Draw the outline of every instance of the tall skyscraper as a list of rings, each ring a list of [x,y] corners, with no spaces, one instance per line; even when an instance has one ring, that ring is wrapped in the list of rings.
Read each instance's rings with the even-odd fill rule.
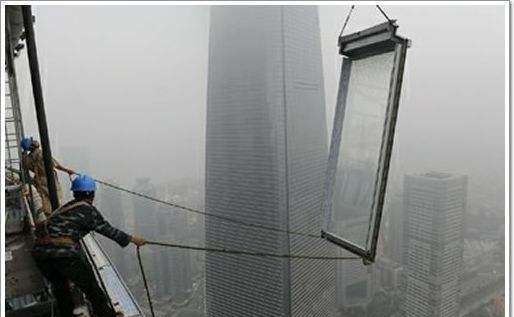
[[[459,310],[459,281],[462,271],[463,237],[464,214],[466,207],[467,185],[467,177],[441,173],[430,172],[422,175],[406,175],[404,181],[404,209],[407,220],[405,228],[406,245],[408,249],[406,265],[407,286],[403,308],[407,317],[443,317],[458,316]]]
[[[324,93],[318,13],[316,7],[302,6],[221,6],[211,8],[206,154],[206,210],[211,213],[259,225],[319,234],[321,227],[321,205],[326,164],[328,157]],[[206,295],[208,317],[278,316],[331,316],[335,303],[335,263],[328,261],[308,261],[206,253]],[[227,222],[211,217],[206,217],[206,242],[208,246],[242,250],[278,253],[331,254],[328,244],[319,239],[306,238]]]

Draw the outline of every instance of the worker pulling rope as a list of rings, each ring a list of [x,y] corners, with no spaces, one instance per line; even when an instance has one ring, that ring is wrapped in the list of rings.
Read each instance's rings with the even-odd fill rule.
[[[146,244],[151,245],[174,248],[201,251],[220,253],[244,256],[269,257],[278,258],[298,259],[303,260],[354,260],[361,259],[358,257],[336,256],[323,256],[300,254],[287,254],[263,252],[256,252],[219,248],[215,248],[203,247],[179,244],[154,241],[147,241]],[[210,216],[230,222],[250,227],[291,234],[322,239],[318,236],[313,234],[308,234],[296,231],[291,231],[255,224],[248,223],[231,218],[212,214],[199,210],[177,204],[172,202],[166,201],[124,188],[99,179],[95,179],[96,182],[114,189],[147,199],[152,201],[206,216]],[[138,263],[143,281],[152,317],[155,317],[154,309],[146,275],[140,252],[140,245],[136,249]]]
[[[254,224],[224,216],[210,213],[178,204],[176,203],[163,200],[144,194],[115,185],[99,179],[95,179],[96,182],[114,189],[128,193],[137,196],[172,207],[178,208],[186,211],[195,213],[215,218],[229,222],[249,227],[250,227],[289,234],[312,238],[322,239],[319,235],[315,234],[302,232],[293,230],[285,230],[278,228],[258,224]]]
[[[261,229],[295,235],[312,238],[322,239],[319,235],[310,233],[306,233],[298,231],[292,230],[285,230],[278,228],[257,224],[248,223],[243,221],[220,215],[210,213],[189,207],[185,206],[172,202],[163,200],[141,193],[98,179],[93,180],[98,183],[114,189],[120,191],[149,200],[166,205],[187,211],[211,217],[241,225]],[[19,173],[19,171],[13,170]],[[71,182],[71,176],[70,179]]]
[[[263,252],[257,252],[220,248],[204,247],[154,241],[145,241],[140,239],[135,242],[137,246],[136,250],[138,261],[152,316],[155,316],[147,279],[140,252],[140,248],[143,244],[182,249],[220,253],[244,256],[269,257],[308,260],[350,260],[361,259],[358,257],[334,256],[308,255],[306,254],[290,254]],[[77,187],[79,183],[87,185],[87,194],[95,193],[95,182],[122,191],[154,201],[200,214],[212,216],[225,220],[242,224],[247,226],[256,227],[264,229],[296,234],[307,235],[298,232],[282,230],[275,228],[246,223],[241,221],[216,215],[212,215],[202,211],[162,200],[140,193],[130,190],[121,187],[101,180],[93,179],[86,175],[79,175],[72,180],[72,190],[74,193],[81,192]],[[309,233],[309,237],[322,238]],[[90,202],[92,203],[92,197]]]
[[[203,251],[228,254],[246,256],[248,256],[282,258],[306,260],[319,260],[330,261],[353,260],[361,259],[359,257],[345,256],[322,256],[299,254],[287,254],[263,252],[256,252],[236,250],[221,248],[214,248],[194,246],[172,243],[153,241],[147,241],[145,245],[152,245],[166,247],[199,251]],[[138,262],[146,293],[152,317],[155,317],[152,299],[150,293],[145,271],[140,252],[140,246],[137,246],[136,250]]]
[[[299,254],[287,254],[263,252],[256,252],[219,248],[215,248],[203,247],[179,244],[154,241],[147,241],[146,244],[151,245],[174,248],[220,253],[244,256],[269,257],[308,260],[354,260],[361,259],[358,257],[332,256],[322,256]],[[210,216],[230,222],[250,227],[291,234],[303,236],[311,238],[322,238],[316,235],[304,233],[296,231],[291,231],[255,224],[248,223],[231,218],[212,214],[199,210],[177,204],[172,202],[166,201],[124,188],[99,179],[94,179],[96,182],[114,189],[147,199],[152,201],[206,216]],[[136,249],[138,263],[143,281],[152,317],[155,317],[154,309],[146,275],[140,252],[140,245]]]

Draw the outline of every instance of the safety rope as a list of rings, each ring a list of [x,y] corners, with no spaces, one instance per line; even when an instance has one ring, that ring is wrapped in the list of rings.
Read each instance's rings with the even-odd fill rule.
[[[262,252],[257,252],[245,251],[222,248],[203,247],[187,245],[173,243],[169,243],[154,241],[147,241],[146,244],[149,245],[153,245],[167,247],[192,250],[231,254],[236,255],[244,255],[262,257],[285,258],[293,259],[314,260],[349,260],[360,259],[360,257],[350,256],[352,257],[344,256],[327,256],[311,255],[289,254],[274,253]]]
[[[254,252],[221,248],[212,248],[154,241],[147,241],[146,244],[173,248],[222,253],[236,255],[241,255],[263,257],[284,258],[310,260],[352,260],[361,259],[358,257],[328,256],[301,255],[299,254],[286,254],[262,252]],[[166,201],[112,184],[103,180],[95,179],[95,181],[101,184],[112,188],[121,191],[150,200],[156,202],[187,211],[192,212],[206,216],[210,216],[230,222],[246,226],[285,233],[321,239],[321,237],[313,234],[308,234],[296,231],[291,231],[255,224],[248,223],[231,218],[213,214],[203,211],[180,205],[172,202]],[[152,298],[150,292],[144,266],[141,257],[139,245],[136,249],[138,263],[143,281],[151,314],[152,317],[155,317]]]
[[[283,233],[318,239],[322,239],[319,235],[292,230],[285,230],[278,228],[257,224],[250,223],[232,218],[220,215],[210,213],[200,210],[185,206],[172,202],[159,199],[148,195],[124,188],[120,186],[112,184],[103,180],[95,179],[96,182],[114,189],[128,193],[137,196],[172,207],[178,208],[186,211],[203,215],[215,218],[240,225],[261,229]]]
[[[149,305],[152,317],[155,317],[154,309],[153,308],[153,304],[149,290],[147,279],[143,265],[140,252],[140,246],[137,246],[136,249],[137,256],[140,270],[142,277]]]
[[[266,257],[311,260],[352,260],[361,259],[358,257],[332,256],[322,256],[298,254],[287,254],[263,252],[255,252],[229,249],[221,248],[203,247],[179,244],[154,241],[147,241],[146,244],[151,245],[174,248],[201,251],[247,256]],[[255,224],[248,223],[231,218],[213,214],[203,211],[185,206],[172,202],[166,201],[141,193],[121,187],[99,179],[95,179],[96,182],[114,189],[121,191],[150,200],[156,202],[187,211],[224,220],[230,222],[246,226],[285,233],[321,239],[321,237],[313,234],[308,234],[296,231],[291,231]],[[150,292],[149,286],[141,256],[140,246],[137,246],[136,250],[138,262],[151,314],[152,317],[155,317],[152,298]]]
[[[342,36],[345,29],[347,25],[351,15],[354,10],[355,6],[356,5],[352,5],[345,19],[345,21],[339,35],[340,38]],[[381,5],[376,5],[376,7],[379,11],[386,19],[391,25],[393,22],[388,16],[385,12],[380,6]]]
[[[378,8],[378,9],[386,19],[389,23],[392,23],[392,21],[387,15],[382,8],[378,5],[375,6]]]
[[[340,38],[342,36],[344,31],[346,27],[350,17],[355,7],[355,5],[352,5],[346,17],[345,21],[339,35]]]
[[[174,248],[209,252],[222,253],[236,255],[240,255],[262,257],[285,258],[291,259],[310,260],[329,260],[333,261],[350,260],[356,260],[360,259],[359,257],[341,256],[319,256],[311,255],[291,254],[287,254],[263,252],[256,252],[236,250],[221,248],[215,248],[203,247],[179,244],[154,241],[147,241],[145,245],[151,245]],[[149,305],[151,316],[155,317],[153,304],[143,263],[141,257],[140,246],[136,246],[136,252],[139,266]]]

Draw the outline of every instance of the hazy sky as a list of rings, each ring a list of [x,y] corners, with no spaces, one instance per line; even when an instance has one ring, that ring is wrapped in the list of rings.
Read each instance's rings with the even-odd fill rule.
[[[74,154],[63,150],[70,146],[83,146],[89,154],[91,172],[101,177],[115,179],[130,187],[138,176],[148,176],[157,182],[184,177],[203,178],[209,17],[209,6],[35,6],[36,32],[47,114],[55,156],[66,161],[75,161]],[[503,194],[504,172],[504,147],[505,29],[504,6],[403,6],[383,5],[389,16],[398,20],[400,34],[411,38],[413,44],[408,53],[404,88],[400,108],[396,148],[399,152],[400,173],[436,170],[470,174],[470,192]],[[337,52],[337,38],[349,6],[319,6],[328,121],[331,130],[341,58]],[[385,21],[374,6],[357,6],[345,32],[351,32]],[[23,107],[27,132],[37,136],[33,106]],[[18,63],[20,73],[26,71],[26,57],[23,53]],[[31,89],[27,81],[22,89],[27,93]],[[32,105],[32,101],[24,97],[23,102]]]

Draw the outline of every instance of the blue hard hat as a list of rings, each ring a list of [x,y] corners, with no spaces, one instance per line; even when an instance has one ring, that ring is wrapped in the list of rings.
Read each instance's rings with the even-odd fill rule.
[[[30,150],[31,147],[33,143],[33,138],[31,137],[26,137],[21,140],[20,145],[23,150],[26,151]]]
[[[72,180],[72,182],[71,191],[76,192],[94,192],[96,189],[96,184],[94,180],[94,179],[87,175],[78,175],[77,177]]]

